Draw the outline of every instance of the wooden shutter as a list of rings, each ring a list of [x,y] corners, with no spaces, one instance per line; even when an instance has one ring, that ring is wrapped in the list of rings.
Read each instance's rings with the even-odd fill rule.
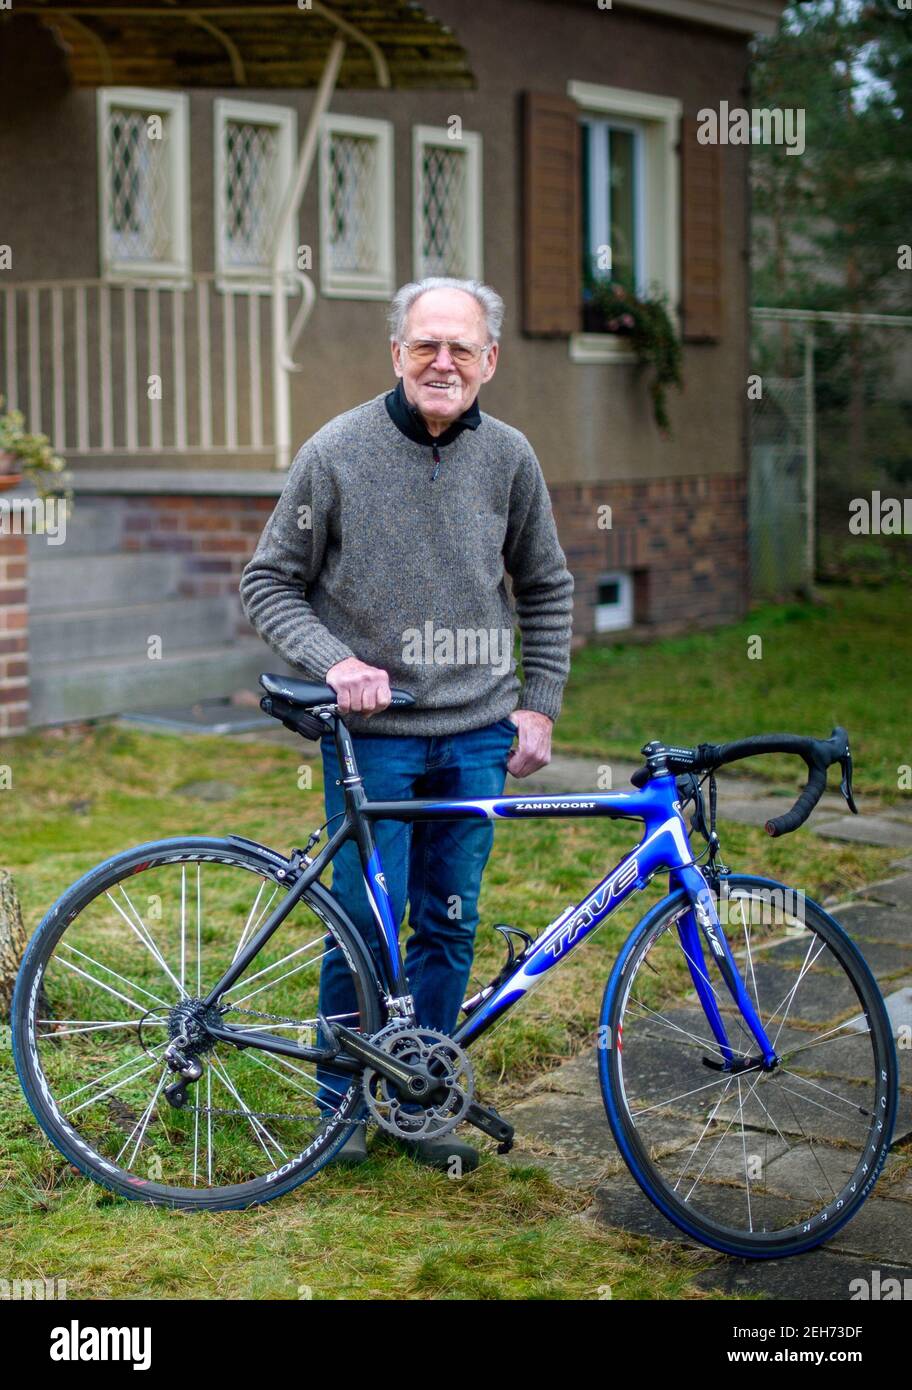
[[[722,331],[722,216],[721,173],[722,151],[718,144],[700,144],[697,139],[697,121],[692,118],[683,118],[681,125],[683,240],[683,336],[688,341],[718,341]]]
[[[528,92],[523,95],[523,330],[530,335],[567,336],[581,328],[581,167],[579,109],[576,103],[559,95]]]

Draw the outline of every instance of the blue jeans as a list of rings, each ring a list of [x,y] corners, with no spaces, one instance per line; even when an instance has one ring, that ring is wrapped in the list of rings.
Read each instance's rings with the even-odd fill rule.
[[[493,825],[488,821],[372,822],[396,922],[402,924],[408,900],[411,934],[405,947],[404,966],[419,1025],[449,1033],[455,1028],[471,972],[481,879],[493,842]],[[371,800],[499,798],[503,793],[507,760],[517,727],[507,718],[480,729],[454,735],[413,737],[357,735],[352,740],[366,795]],[[380,956],[379,929],[367,898],[357,846],[350,840],[334,857],[332,891],[378,960]],[[351,977],[342,952],[335,950],[322,961],[318,1010],[327,1018],[353,1013],[357,1008]],[[327,819],[345,810],[334,740],[324,736],[322,746]],[[334,1107],[340,1088],[340,1074],[317,1069],[321,1102]],[[328,827],[329,835],[338,827],[338,821]]]

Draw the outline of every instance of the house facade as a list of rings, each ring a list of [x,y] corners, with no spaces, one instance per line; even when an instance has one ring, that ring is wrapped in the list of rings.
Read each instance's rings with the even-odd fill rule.
[[[197,2],[189,19],[174,5],[18,3],[0,19],[0,156],[4,193],[0,238],[0,393],[64,453],[73,476],[74,510],[65,544],[52,548],[43,537],[0,536],[0,688],[5,729],[230,693],[270,661],[238,609],[237,582],[299,444],[331,417],[393,385],[385,315],[397,286],[427,273],[481,277],[503,294],[507,308],[498,372],[479,398],[482,409],[522,429],[540,457],[576,589],[575,638],[634,628],[660,633],[736,619],[747,607],[748,150],[696,139],[700,109],[747,106],[748,40],[778,23],[781,0],[432,0],[420,4]],[[615,277],[636,292],[662,291],[684,344],[684,391],[670,396],[671,435],[656,428],[647,383],[622,335],[596,330],[584,311],[584,275],[607,251]]]

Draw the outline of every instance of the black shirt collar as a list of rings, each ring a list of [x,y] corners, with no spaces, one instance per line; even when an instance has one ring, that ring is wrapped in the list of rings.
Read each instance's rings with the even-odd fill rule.
[[[411,404],[405,394],[401,377],[395,389],[385,395],[385,403],[389,416],[402,433],[412,441],[427,446],[445,446],[455,440],[464,429],[477,429],[481,422],[481,415],[476,398],[468,409],[455,420],[438,436],[431,435],[418,408]]]

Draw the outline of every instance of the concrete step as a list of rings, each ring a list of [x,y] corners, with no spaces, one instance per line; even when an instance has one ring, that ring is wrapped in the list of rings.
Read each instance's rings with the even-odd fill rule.
[[[29,576],[29,601],[32,612],[60,609],[63,605],[72,608],[113,607],[179,598],[178,585],[183,556],[160,553],[145,554],[79,555],[58,555],[32,567]]]
[[[244,687],[256,691],[259,673],[282,666],[259,639],[244,639],[229,645],[210,646],[163,656],[162,660],[111,658],[56,663],[38,667],[30,682],[30,721],[35,727],[156,707],[227,696]]]
[[[147,656],[149,636],[160,636],[164,655],[192,648],[209,647],[231,642],[238,606],[226,597],[169,599],[158,603],[142,603],[131,606],[45,609],[33,613],[30,628],[31,673],[54,663],[117,656]]]

